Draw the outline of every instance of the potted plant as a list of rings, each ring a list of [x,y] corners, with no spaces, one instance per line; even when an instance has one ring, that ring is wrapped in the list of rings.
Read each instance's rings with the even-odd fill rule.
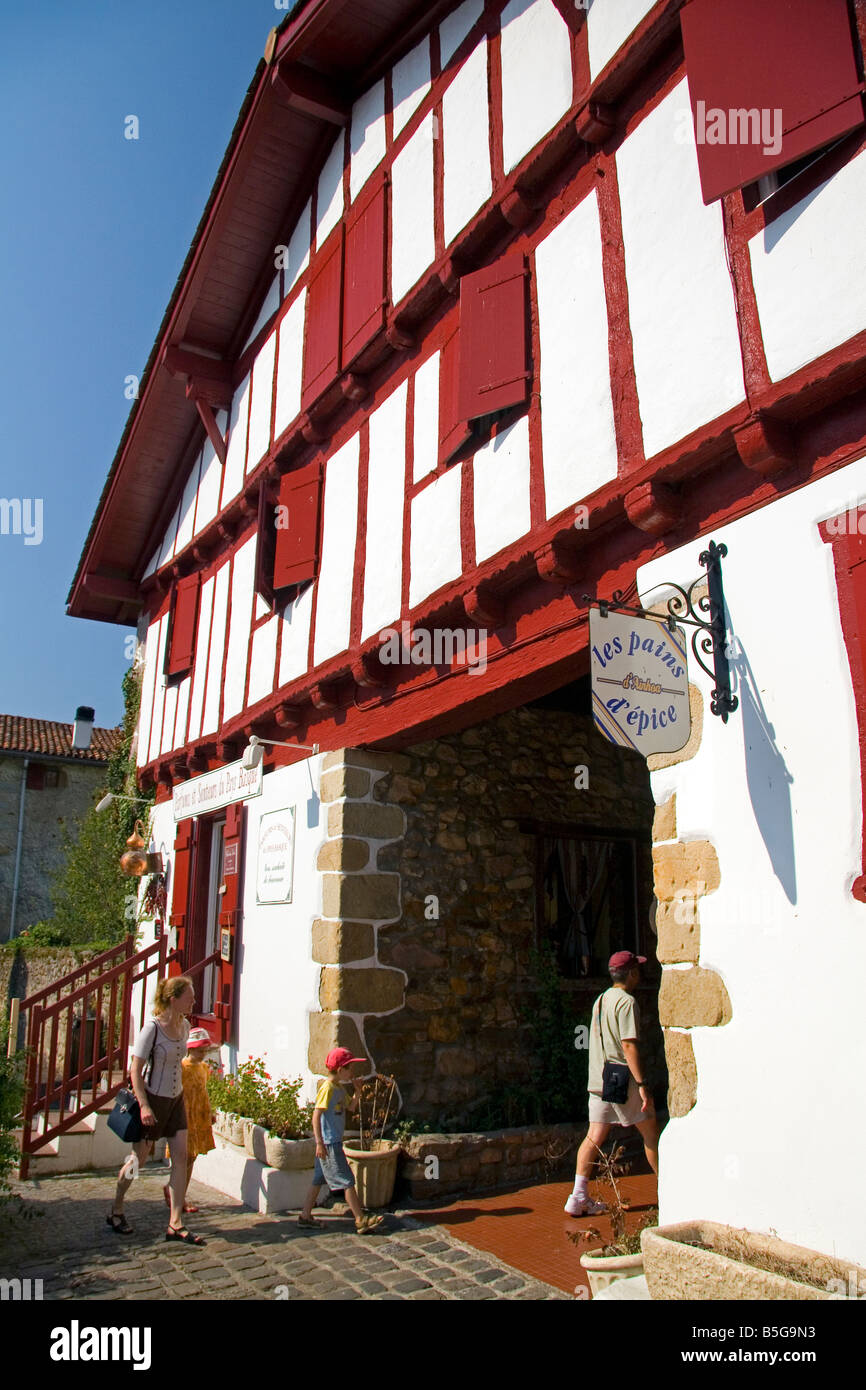
[[[366,1080],[359,1093],[359,1137],[350,1144],[344,1143],[344,1150],[355,1177],[359,1200],[364,1208],[385,1207],[392,1200],[401,1143],[384,1137],[386,1128],[396,1121],[400,1108],[400,1101],[394,1077],[375,1074]]]
[[[266,1129],[264,1144],[267,1164],[284,1172],[311,1168],[315,1160],[315,1141],[311,1136],[313,1103],[300,1104],[298,1099],[303,1083],[299,1076],[293,1081],[281,1078],[273,1088],[262,1123]]]
[[[631,1206],[621,1193],[617,1180],[626,1170],[623,1164],[625,1152],[624,1146],[618,1145],[609,1156],[600,1150],[600,1166],[599,1185],[609,1210],[613,1239],[606,1243],[598,1228],[591,1227],[568,1233],[568,1239],[577,1246],[597,1242],[600,1248],[587,1250],[581,1255],[580,1262],[587,1274],[591,1292],[593,1296],[617,1280],[640,1276],[643,1272],[641,1234],[647,1227],[657,1225],[658,1211],[654,1207],[630,1233],[626,1229],[626,1213]]]

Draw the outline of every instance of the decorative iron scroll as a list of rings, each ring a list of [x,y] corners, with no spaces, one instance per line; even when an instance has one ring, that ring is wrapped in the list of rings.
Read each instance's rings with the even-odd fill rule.
[[[726,545],[710,541],[708,548],[699,555],[699,563],[705,567],[706,574],[699,576],[686,588],[671,581],[658,585],[677,591],[667,602],[668,618],[663,618],[642,608],[630,605],[623,600],[631,590],[615,590],[610,600],[595,599],[585,593],[582,597],[584,603],[596,603],[602,615],[612,609],[663,622],[673,631],[679,623],[695,627],[691,640],[692,651],[698,664],[714,683],[710,701],[710,710],[726,723],[729,715],[738,708],[738,696],[732,695],[724,613],[725,608],[721,564],[721,560],[728,554]],[[695,591],[706,579],[708,592],[695,600]],[[712,667],[705,658],[712,657]],[[709,615],[703,619],[698,613]]]

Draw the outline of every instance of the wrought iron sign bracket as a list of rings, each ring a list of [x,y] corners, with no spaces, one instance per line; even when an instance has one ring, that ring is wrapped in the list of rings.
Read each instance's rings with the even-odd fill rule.
[[[624,591],[616,590],[610,599],[593,599],[591,595],[582,594],[582,602],[596,604],[603,617],[612,609],[663,623],[673,632],[678,625],[685,624],[694,628],[691,638],[692,651],[699,666],[714,682],[710,703],[711,712],[726,723],[729,715],[737,709],[740,700],[731,691],[730,673],[724,613],[725,609],[721,561],[727,554],[727,546],[710,541],[708,548],[699,555],[699,562],[706,570],[686,588],[671,581],[658,585],[677,591],[667,602],[667,617],[624,602]],[[708,592],[695,600],[694,591],[706,581]],[[704,659],[712,657],[712,666]]]

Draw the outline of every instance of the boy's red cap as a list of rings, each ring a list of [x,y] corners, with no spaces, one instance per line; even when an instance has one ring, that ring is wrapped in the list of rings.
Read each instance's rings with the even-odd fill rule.
[[[345,1048],[338,1048],[331,1051],[326,1058],[326,1068],[330,1071],[339,1069],[355,1062],[366,1062],[366,1058],[355,1057]]]

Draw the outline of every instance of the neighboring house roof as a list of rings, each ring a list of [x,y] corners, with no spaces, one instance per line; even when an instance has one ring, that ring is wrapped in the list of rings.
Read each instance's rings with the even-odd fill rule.
[[[453,0],[300,0],[269,37],[266,55],[255,71],[206,206],[161,325],[97,509],[68,597],[70,615],[134,626],[140,607],[138,583],[155,543],[169,521],[202,433],[194,401],[187,397],[184,380],[159,365],[163,348],[183,343],[233,364],[273,279],[273,246],[286,242],[338,131],[329,121],[289,105],[272,81],[272,69],[281,61],[289,62],[309,78],[330,82],[347,107],[425,33],[440,14],[454,7]]]
[[[93,728],[91,746],[88,750],[72,750],[73,728],[71,724],[5,714],[0,714],[0,755],[8,753],[68,759],[88,763],[105,764],[114,751],[121,737],[121,729]]]

